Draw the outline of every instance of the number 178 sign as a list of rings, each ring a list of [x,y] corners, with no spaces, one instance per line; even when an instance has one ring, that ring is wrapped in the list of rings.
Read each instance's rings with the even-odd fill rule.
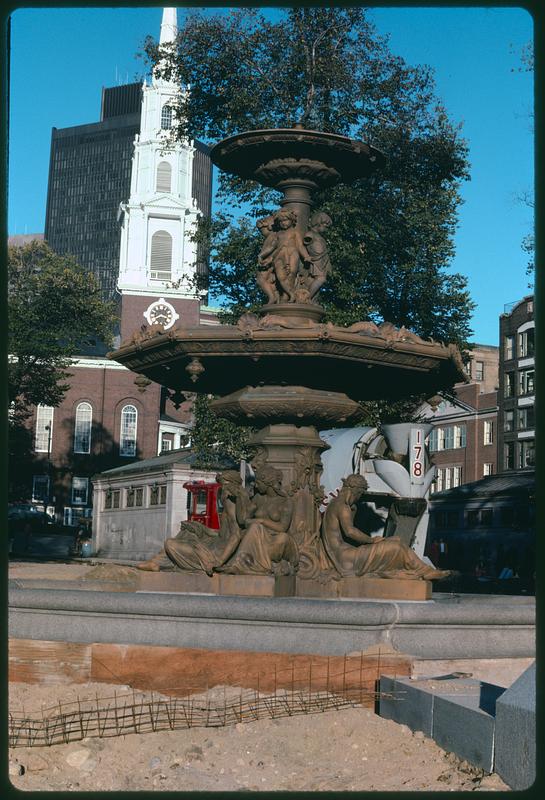
[[[425,465],[425,454],[424,433],[421,428],[413,428],[410,432],[409,454],[410,476],[411,483],[416,484],[420,484],[424,483]]]

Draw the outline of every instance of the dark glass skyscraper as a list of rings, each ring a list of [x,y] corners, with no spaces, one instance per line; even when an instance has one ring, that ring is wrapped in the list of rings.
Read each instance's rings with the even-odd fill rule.
[[[135,83],[126,85],[102,89],[101,118],[99,122],[60,129],[53,128],[52,134],[45,228],[45,238],[53,250],[61,254],[72,254],[82,266],[96,274],[106,300],[115,296],[119,265],[120,233],[117,217],[119,203],[127,200],[130,194],[132,157],[135,135],[139,133],[142,96],[142,84]],[[211,208],[212,167],[206,146],[195,142],[196,151],[193,163],[193,188],[198,207],[208,217]],[[198,272],[206,271],[206,258],[199,252]]]

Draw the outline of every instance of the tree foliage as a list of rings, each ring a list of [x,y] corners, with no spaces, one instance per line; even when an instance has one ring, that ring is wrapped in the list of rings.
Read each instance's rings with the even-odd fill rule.
[[[84,345],[98,338],[110,345],[115,316],[113,304],[104,303],[94,276],[82,268],[70,257],[56,255],[44,242],[33,242],[21,247],[9,247],[8,252],[8,394],[10,405],[10,418],[13,424],[26,419],[33,405],[41,404],[58,406],[69,386],[71,357]]]
[[[255,9],[188,15],[175,45],[158,46],[149,38],[145,50],[161,75],[191,88],[180,95],[173,135],[178,139],[197,138],[211,143],[248,129],[291,126],[299,121],[305,127],[348,135],[377,147],[386,155],[386,165],[372,177],[317,194],[314,207],[328,213],[334,222],[326,235],[334,271],[318,297],[331,321],[344,326],[359,320],[389,321],[436,340],[455,343],[465,350],[471,334],[470,321],[473,306],[464,276],[450,272],[461,182],[469,178],[466,142],[437,98],[431,68],[410,65],[390,51],[387,37],[379,35],[364,8],[287,8],[268,16]],[[220,174],[218,197],[220,212],[211,222],[202,224],[198,236],[209,244],[211,255],[209,286],[211,294],[224,299],[226,321],[234,321],[243,311],[256,309],[265,301],[254,280],[261,239],[255,227],[256,218],[271,213],[278,204],[279,193],[227,174]]]
[[[201,395],[196,396],[193,408],[195,424],[192,436],[192,446],[196,456],[198,466],[205,468],[216,468],[220,459],[226,456],[236,461],[249,456],[247,441],[253,429],[240,427],[217,416],[210,407],[211,396]]]
[[[330,214],[334,222],[328,237],[335,271],[319,296],[331,320],[343,325],[365,318],[408,326],[421,335],[465,345],[471,334],[469,323],[472,307],[465,277],[447,272],[453,253],[452,237],[457,223],[460,182],[468,178],[467,146],[436,97],[430,68],[409,65],[389,51],[387,38],[379,36],[363,8],[292,8],[276,15],[273,22],[254,8],[215,14],[194,13],[187,18],[175,45],[159,46],[149,39],[145,51],[162,75],[191,88],[180,95],[175,136],[182,139],[198,137],[212,142],[250,128],[288,127],[299,121],[308,127],[345,134],[366,141],[386,153],[386,166],[376,176],[320,193],[314,205]],[[221,212],[200,234],[211,242],[210,292],[225,299],[233,316],[262,304],[263,298],[253,279],[260,241],[254,218],[272,212],[280,196],[274,191],[223,173],[219,176]],[[246,215],[235,220],[227,205],[244,205]]]

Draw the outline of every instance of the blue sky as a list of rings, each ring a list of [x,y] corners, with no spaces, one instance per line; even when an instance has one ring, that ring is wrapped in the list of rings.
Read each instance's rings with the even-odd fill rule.
[[[521,47],[533,37],[533,24],[530,15],[521,8],[390,8],[375,8],[370,11],[380,33],[389,34],[391,50],[412,64],[429,64],[435,71],[437,92],[452,120],[463,123],[463,133],[470,146],[471,180],[462,187],[464,202],[460,209],[452,270],[466,275],[477,309],[473,317],[474,341],[486,344],[498,344],[498,317],[506,305],[529,293],[525,254],[521,249],[521,240],[533,227],[533,211],[516,200],[518,194],[533,189],[533,133],[529,116],[533,105],[533,75],[519,72]],[[51,127],[58,128],[99,121],[101,88],[140,79],[145,73],[144,61],[136,57],[147,34],[158,37],[161,17],[161,8],[16,9],[12,17],[11,37],[8,233],[44,232]]]

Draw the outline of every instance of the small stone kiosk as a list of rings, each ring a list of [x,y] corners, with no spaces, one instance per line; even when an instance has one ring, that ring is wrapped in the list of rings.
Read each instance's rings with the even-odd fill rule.
[[[154,324],[123,343],[111,357],[128,368],[171,389],[174,399],[191,390],[220,396],[211,404],[220,417],[259,428],[250,439],[256,478],[253,490],[243,486],[237,472],[224,472],[221,478],[223,511],[219,535],[196,523],[182,524],[176,537],[168,537],[161,552],[140,566],[153,573],[174,566],[179,572],[179,592],[201,577],[200,592],[336,597],[341,596],[423,600],[431,597],[431,582],[447,575],[425,563],[398,537],[372,538],[353,525],[355,506],[368,489],[363,475],[349,475],[322,515],[321,455],[328,447],[317,430],[358,423],[361,412],[358,400],[398,399],[411,394],[437,391],[465,378],[460,355],[455,346],[426,340],[403,328],[363,321],[344,328],[324,321],[324,311],[318,301],[319,291],[333,269],[323,233],[334,223],[326,213],[312,209],[314,191],[368,176],[384,162],[384,156],[373,147],[351,138],[297,127],[250,131],[223,140],[210,151],[213,162],[225,171],[281,191],[281,208],[256,224],[263,238],[255,277],[267,301],[257,314],[245,313],[235,325],[180,327],[167,331]],[[411,440],[404,452],[391,452],[391,460],[417,478],[425,473],[425,451],[423,438]]]
[[[195,455],[186,449],[180,449],[148,459],[134,462],[99,473],[93,477],[93,555],[103,558],[131,561],[138,561],[150,558],[161,548],[165,538],[176,535],[181,522],[188,520],[187,501],[188,493],[184,485],[188,481],[201,480],[213,483],[217,472],[194,468]]]

